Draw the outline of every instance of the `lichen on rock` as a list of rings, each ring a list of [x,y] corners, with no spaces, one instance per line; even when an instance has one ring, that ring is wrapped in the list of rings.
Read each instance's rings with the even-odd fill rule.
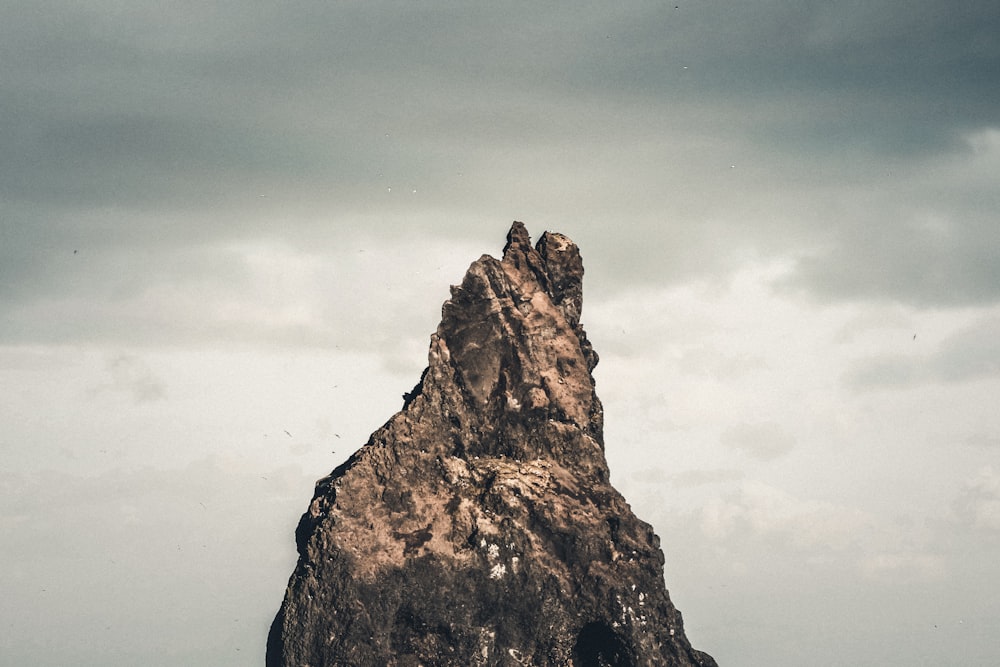
[[[545,233],[534,248],[523,224],[514,222],[501,260],[486,255],[475,261],[443,307],[441,324],[431,338],[427,369],[398,412],[343,464],[317,483],[313,499],[296,530],[299,560],[268,638],[268,667],[481,665],[707,667],[716,663],[691,647],[663,582],[663,557],[657,537],[610,484],[603,442],[603,410],[591,374],[598,361],[581,325],[583,265],[577,245],[561,234]]]

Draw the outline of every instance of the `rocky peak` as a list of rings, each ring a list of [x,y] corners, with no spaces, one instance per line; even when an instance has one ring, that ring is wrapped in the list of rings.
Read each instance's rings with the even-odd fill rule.
[[[534,279],[538,286],[561,311],[572,327],[578,326],[582,309],[582,293],[583,265],[579,250],[573,242],[562,234],[545,232],[540,239],[536,248],[531,247],[529,235],[523,223],[515,221],[508,234],[502,262],[516,285]]]
[[[416,387],[404,396],[404,406],[339,468],[317,483],[315,495],[296,532],[300,558],[268,640],[268,666],[375,665],[656,665],[686,667],[714,665],[710,657],[691,649],[662,581],[663,557],[651,528],[634,516],[624,499],[611,487],[603,449],[603,412],[591,373],[598,360],[580,324],[583,266],[578,247],[563,235],[546,232],[533,248],[523,223],[512,224],[501,261],[487,255],[474,262],[442,308],[442,322],[431,337],[428,366]]]
[[[461,285],[452,287],[451,297],[442,307],[442,321],[430,342],[429,365],[419,386],[408,395],[406,410],[413,419],[436,419],[446,414],[457,451],[467,455],[502,455],[520,458],[557,454],[546,450],[552,443],[545,433],[559,424],[581,430],[595,447],[602,447],[603,413],[591,373],[598,360],[579,322],[583,268],[576,245],[561,235],[546,234],[536,250],[532,247],[524,225],[514,222],[501,261],[485,255],[470,266]]]

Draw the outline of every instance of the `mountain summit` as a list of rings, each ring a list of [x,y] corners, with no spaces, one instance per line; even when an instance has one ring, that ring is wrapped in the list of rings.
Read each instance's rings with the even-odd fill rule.
[[[523,223],[513,223],[501,261],[486,255],[475,261],[443,307],[441,324],[431,338],[428,367],[397,413],[343,464],[317,483],[314,497],[296,530],[299,559],[268,638],[267,667],[401,666],[715,667],[713,658],[691,647],[663,582],[663,557],[657,537],[610,484],[603,442],[603,413],[591,373],[598,361],[581,325],[583,264],[577,246],[564,235],[546,232],[533,248]]]

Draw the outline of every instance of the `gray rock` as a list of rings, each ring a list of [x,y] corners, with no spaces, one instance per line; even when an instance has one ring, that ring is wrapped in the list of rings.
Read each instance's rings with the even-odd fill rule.
[[[473,264],[442,310],[442,321],[431,340],[428,367],[398,413],[372,435],[368,443],[316,485],[315,495],[296,532],[299,560],[268,638],[268,667],[397,666],[715,666],[713,658],[691,647],[663,582],[663,557],[657,537],[611,485],[603,448],[603,411],[590,374],[598,360],[580,324],[583,266],[577,246],[560,234],[545,233],[534,249],[522,223],[514,223],[501,261],[485,255]]]

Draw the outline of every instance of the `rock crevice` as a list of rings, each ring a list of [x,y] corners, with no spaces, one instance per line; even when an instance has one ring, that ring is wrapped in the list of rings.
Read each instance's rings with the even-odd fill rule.
[[[268,667],[467,665],[510,665],[567,666],[612,665],[708,667],[715,661],[690,646],[663,582],[663,556],[652,527],[636,518],[622,496],[610,484],[603,448],[603,413],[591,373],[598,360],[581,325],[583,264],[577,246],[562,234],[546,233],[533,248],[525,226],[515,221],[500,260],[485,255],[473,263],[442,309],[442,322],[431,338],[427,367],[416,387],[404,397],[404,406],[343,464],[317,483],[314,496],[295,533],[300,557],[268,639]]]

